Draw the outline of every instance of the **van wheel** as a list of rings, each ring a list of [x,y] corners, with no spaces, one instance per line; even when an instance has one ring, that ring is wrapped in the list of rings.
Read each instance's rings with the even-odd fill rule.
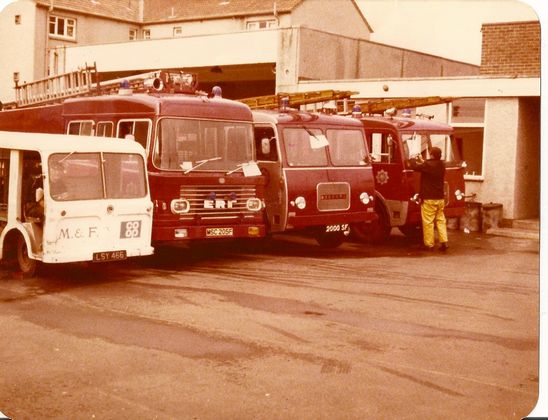
[[[17,238],[16,255],[19,270],[21,274],[25,277],[31,277],[35,274],[37,266],[37,260],[30,258],[29,254],[25,240],[22,235]]]
[[[335,248],[341,245],[345,240],[345,236],[344,232],[335,232],[331,233],[321,232],[316,234],[315,238],[320,247],[325,248]]]

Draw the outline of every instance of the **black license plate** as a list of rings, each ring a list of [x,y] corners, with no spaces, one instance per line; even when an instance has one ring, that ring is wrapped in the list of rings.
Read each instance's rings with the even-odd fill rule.
[[[93,253],[93,261],[96,262],[100,262],[113,261],[124,260],[128,257],[125,250],[118,250],[120,251],[115,251],[101,252]]]

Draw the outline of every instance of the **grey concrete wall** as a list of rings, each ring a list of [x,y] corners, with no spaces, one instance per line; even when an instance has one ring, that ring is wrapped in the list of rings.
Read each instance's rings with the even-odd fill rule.
[[[299,80],[332,79],[345,79],[356,78],[358,69],[358,64],[359,40],[328,34],[323,32],[310,30],[301,28],[300,33],[300,39],[298,63],[298,74]]]
[[[356,38],[346,37],[308,28],[300,28],[300,38],[298,64],[298,80],[370,79],[368,78],[379,78],[461,76],[476,75],[480,73],[478,66],[446,59],[439,57]]]

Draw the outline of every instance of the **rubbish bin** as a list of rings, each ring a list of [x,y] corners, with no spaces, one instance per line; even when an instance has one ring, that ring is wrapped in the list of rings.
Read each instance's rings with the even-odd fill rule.
[[[502,219],[503,211],[503,205],[500,203],[487,203],[482,205],[482,231],[485,232],[490,228],[498,228]]]
[[[470,201],[465,203],[465,212],[460,221],[460,228],[463,230],[468,230],[472,232],[477,232],[481,230],[482,226],[482,203]]]

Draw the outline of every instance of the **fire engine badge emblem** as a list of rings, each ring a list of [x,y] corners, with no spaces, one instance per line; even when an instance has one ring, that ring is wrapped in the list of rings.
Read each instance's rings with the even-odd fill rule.
[[[376,175],[376,180],[379,185],[382,185],[387,183],[389,179],[389,177],[388,173],[384,170],[380,170]]]

